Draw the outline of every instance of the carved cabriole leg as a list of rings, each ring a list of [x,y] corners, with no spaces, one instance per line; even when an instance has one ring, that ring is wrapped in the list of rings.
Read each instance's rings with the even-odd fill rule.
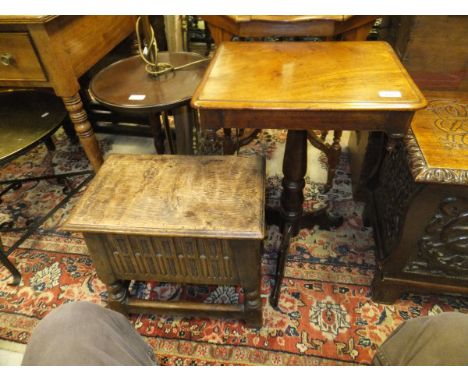
[[[107,257],[108,256],[107,249],[100,235],[86,233],[84,236],[85,241],[97,273],[98,277],[106,284],[108,292],[108,299],[107,303],[110,308],[125,314],[127,313],[128,289],[128,282],[118,279],[113,272],[111,265]]]
[[[95,171],[98,171],[102,164],[103,160],[99,145],[91,125],[88,120],[86,112],[83,107],[83,103],[78,92],[76,94],[70,97],[62,97],[65,106],[69,113],[70,118],[74,125],[77,134],[87,156],[91,163],[91,164]]]
[[[244,308],[245,320],[248,327],[261,328],[262,324],[262,304],[260,296],[261,272],[261,245],[258,241],[240,240],[233,240],[229,242],[234,255],[233,256],[239,276],[241,285],[244,289],[245,297]]]

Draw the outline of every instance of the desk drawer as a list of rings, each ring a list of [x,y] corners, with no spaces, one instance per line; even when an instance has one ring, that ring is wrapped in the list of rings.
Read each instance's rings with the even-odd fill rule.
[[[0,80],[18,80],[47,81],[47,79],[31,41],[27,33],[0,33]]]

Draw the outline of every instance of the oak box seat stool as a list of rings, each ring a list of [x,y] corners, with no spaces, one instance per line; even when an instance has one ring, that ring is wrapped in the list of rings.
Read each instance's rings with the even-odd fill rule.
[[[247,325],[259,328],[262,324],[262,308],[260,296],[260,249],[265,234],[264,203],[265,163],[261,157],[154,155],[115,155],[110,155],[73,210],[63,229],[82,232],[100,279],[107,285],[109,293],[108,307],[123,313],[160,313],[184,315],[217,316],[245,319]],[[210,304],[201,302],[140,300],[129,296],[128,287],[132,280],[219,285],[238,285],[244,289],[244,304]]]

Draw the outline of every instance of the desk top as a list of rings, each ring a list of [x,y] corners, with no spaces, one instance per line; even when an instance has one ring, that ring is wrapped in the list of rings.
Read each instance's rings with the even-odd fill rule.
[[[255,110],[294,110],[315,111],[326,110],[331,111],[354,110],[391,110],[412,111],[426,107],[425,98],[414,83],[390,46],[386,42],[226,42],[219,47],[202,81],[192,99],[192,105],[196,108],[204,109]]]
[[[71,231],[161,236],[210,237],[238,239],[264,239],[264,161],[259,157],[215,156],[149,155],[118,155],[114,154],[109,156],[75,207],[62,229]]]
[[[428,100],[428,107],[416,113],[413,119],[411,127],[412,131],[406,139],[407,145],[412,163],[413,174],[417,181],[441,183],[468,184],[468,93],[456,92],[426,91],[425,94]]]

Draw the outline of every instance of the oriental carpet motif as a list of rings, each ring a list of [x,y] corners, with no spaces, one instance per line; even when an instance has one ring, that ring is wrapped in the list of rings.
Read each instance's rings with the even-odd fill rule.
[[[278,226],[269,226],[262,259],[262,296],[264,326],[259,330],[246,328],[243,321],[148,315],[132,315],[130,319],[137,330],[153,348],[160,363],[164,365],[369,365],[376,350],[401,322],[414,317],[437,314],[443,311],[457,311],[468,313],[468,299],[463,297],[406,294],[393,305],[380,305],[370,300],[370,284],[376,267],[372,229],[362,226],[363,205],[353,201],[349,173],[349,157],[344,149],[332,190],[327,194],[322,194],[322,185],[309,175],[306,180],[304,208],[312,209],[325,202],[330,204],[332,213],[344,215],[344,225],[332,231],[304,230],[291,242],[278,310],[269,307],[268,299],[280,236]],[[81,235],[60,231],[60,226],[83,190],[40,227],[10,258],[24,277],[18,287],[8,286],[9,275],[4,267],[0,268],[0,340],[26,344],[39,320],[57,306],[73,301],[84,300],[104,305],[107,298],[106,289],[97,276]],[[55,134],[57,151],[51,152],[40,146],[0,169],[0,179],[84,170],[90,167],[80,145],[71,145],[63,133]],[[0,226],[23,227],[52,207],[64,197],[63,185],[51,180],[26,184],[4,195],[0,204]],[[236,303],[243,300],[242,289],[231,287],[214,287],[134,282],[131,286],[131,293],[142,298],[201,300],[210,303]],[[266,155],[268,169],[267,199],[269,204],[278,204],[281,190],[281,164],[286,132],[267,130],[240,151],[240,155]],[[322,155],[315,154],[312,172],[324,172],[326,162]],[[19,237],[19,232],[2,233],[3,244],[8,247]],[[106,153],[112,149],[112,141],[100,140]],[[81,182],[80,176],[71,182]],[[316,150],[309,146],[309,153]]]

